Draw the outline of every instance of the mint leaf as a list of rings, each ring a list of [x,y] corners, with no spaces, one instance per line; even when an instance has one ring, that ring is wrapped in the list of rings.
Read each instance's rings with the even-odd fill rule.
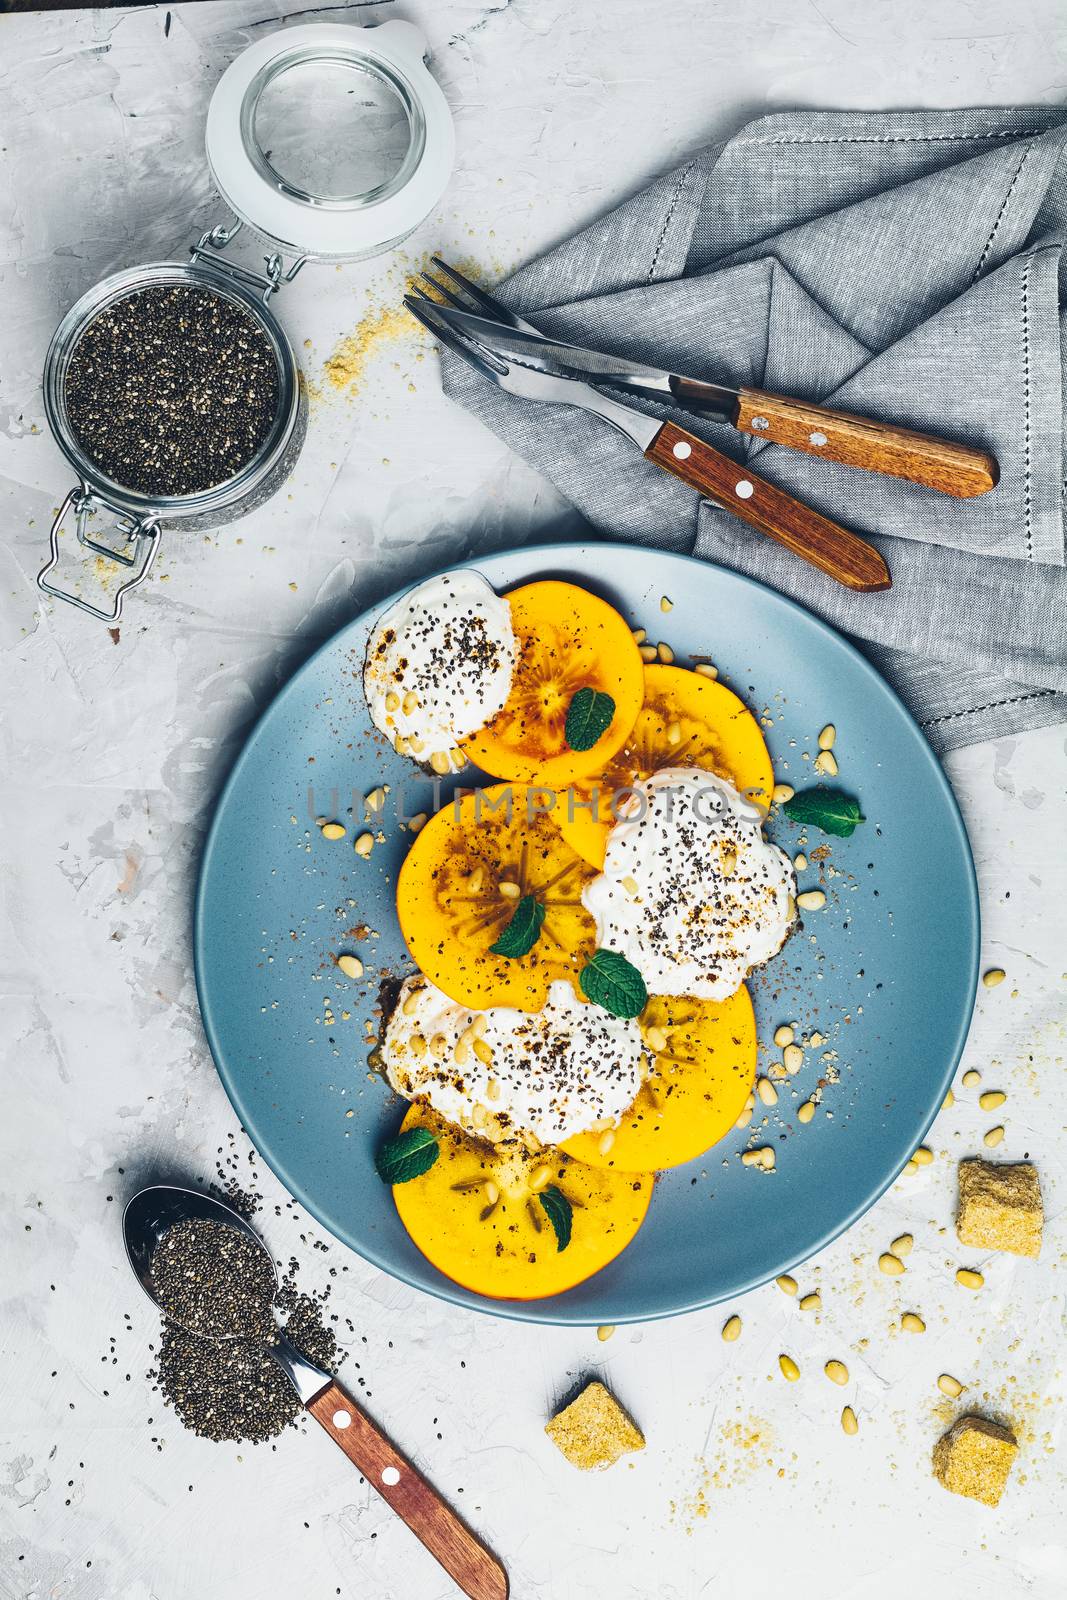
[[[785,814],[799,825],[814,827],[826,833],[843,838],[850,837],[857,825],[865,820],[857,801],[839,789],[820,787],[797,792],[782,807]]]
[[[407,1182],[425,1173],[438,1160],[439,1148],[436,1137],[426,1128],[416,1127],[408,1130],[385,1142],[375,1154],[375,1166],[382,1181],[391,1185]]]
[[[565,740],[571,751],[582,752],[590,750],[607,730],[615,714],[616,704],[611,695],[586,685],[575,693],[568,708],[565,723]]]
[[[579,985],[588,999],[617,1017],[630,1018],[638,1016],[645,1007],[648,997],[646,986],[640,973],[621,953],[599,948],[579,975]]]
[[[490,953],[510,959],[519,959],[525,956],[537,943],[545,917],[545,907],[531,894],[525,894],[519,901],[513,914],[497,939],[490,947]]]
[[[572,1204],[557,1186],[548,1186],[539,1193],[538,1197],[556,1236],[557,1242],[557,1251],[565,1250],[571,1241],[572,1219]]]

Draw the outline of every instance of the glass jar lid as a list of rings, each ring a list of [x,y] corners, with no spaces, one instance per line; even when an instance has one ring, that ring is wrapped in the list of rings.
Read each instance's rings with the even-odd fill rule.
[[[315,24],[281,30],[248,48],[230,65],[214,92],[207,117],[206,148],[211,171],[224,201],[240,220],[284,250],[317,259],[347,260],[371,255],[400,241],[426,217],[443,193],[454,163],[454,129],[446,98],[424,64],[425,38],[410,22],[392,21],[373,27]]]

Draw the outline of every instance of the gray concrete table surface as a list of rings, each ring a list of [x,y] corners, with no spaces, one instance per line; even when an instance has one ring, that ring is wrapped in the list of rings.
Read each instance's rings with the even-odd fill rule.
[[[264,1447],[214,1446],[185,1434],[144,1381],[155,1326],[119,1251],[119,1203],[138,1172],[174,1164],[212,1178],[219,1149],[252,1168],[201,1034],[192,977],[188,911],[200,844],[215,792],[253,718],[315,642],[400,581],[458,557],[581,529],[553,489],[441,395],[429,346],[390,317],[405,278],[433,247],[496,275],[543,250],[695,149],[764,110],[795,106],[904,107],[1063,101],[1067,86],[1060,0],[766,0],[758,6],[731,0],[427,0],[281,12],[259,0],[0,19],[0,391],[4,1108],[0,1118],[0,1595],[68,1600],[323,1600],[332,1595],[435,1600],[452,1592],[436,1567],[315,1429]],[[957,753],[947,764],[972,833],[981,881],[986,962],[1007,968],[1007,983],[981,995],[965,1063],[1010,1097],[994,1118],[962,1087],[931,1133],[935,1163],[896,1185],[874,1211],[799,1275],[824,1295],[822,1317],[805,1319],[773,1284],[731,1307],[615,1333],[528,1327],[465,1313],[403,1287],[328,1241],[260,1168],[266,1234],[277,1255],[299,1257],[308,1284],[334,1283],[334,1309],[350,1319],[348,1381],[364,1380],[371,1408],[506,1559],[516,1597],[693,1600],[700,1595],[868,1600],[1061,1595],[1066,1581],[1064,1395],[1064,729]],[[311,436],[289,494],[219,535],[167,538],[156,577],[130,604],[118,638],[66,607],[40,607],[33,583],[49,522],[71,476],[44,428],[39,372],[51,330],[70,302],[112,268],[180,251],[220,211],[202,157],[204,110],[219,73],[248,40],[293,17],[375,21],[398,13],[422,24],[457,121],[458,165],[444,202],[399,253],[359,267],[307,269],[278,303],[316,388]],[[970,1297],[952,1282],[954,1164],[999,1119],[1008,1131],[998,1154],[1039,1162],[1050,1222],[1040,1264],[989,1257],[986,1290]],[[939,1371],[956,1373],[972,1402],[1014,1418],[1023,1450],[998,1511],[948,1496],[930,1479],[930,1448],[952,1410],[934,1386]],[[603,1371],[647,1432],[647,1451],[602,1476],[577,1476],[541,1431],[554,1400],[585,1370]],[[899,1296],[873,1263],[905,1228],[917,1239],[906,1280],[928,1321],[925,1337],[898,1334]],[[833,1390],[819,1369],[834,1354],[853,1369],[849,1391]],[[741,1342],[726,1346],[718,1331],[733,1308],[745,1319]],[[859,1437],[845,1438],[837,1419],[846,1398],[861,1417]],[[354,381],[338,388],[324,370],[339,348]],[[806,1369],[800,1385],[780,1381],[780,1350]]]

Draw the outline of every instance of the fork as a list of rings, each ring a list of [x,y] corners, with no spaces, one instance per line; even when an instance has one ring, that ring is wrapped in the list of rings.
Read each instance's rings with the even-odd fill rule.
[[[477,339],[453,329],[444,321],[438,301],[419,285],[403,299],[406,307],[441,344],[507,393],[532,402],[569,405],[600,417],[632,441],[650,461],[695,489],[709,500],[776,541],[841,584],[860,593],[883,590],[892,586],[889,571],[879,552],[862,539],[738,464],[697,436],[670,422],[652,418],[606,395],[580,379],[552,375],[508,361]],[[533,332],[534,328],[436,256],[432,261],[481,309],[511,327]],[[452,304],[466,310],[468,304],[451,288],[424,272],[421,282]]]

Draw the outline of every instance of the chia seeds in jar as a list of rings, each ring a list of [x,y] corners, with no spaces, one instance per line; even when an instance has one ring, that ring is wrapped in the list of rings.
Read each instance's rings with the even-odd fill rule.
[[[206,491],[232,478],[254,459],[272,428],[278,409],[280,384],[276,357],[266,334],[245,309],[207,287],[180,284],[150,286],[113,303],[92,319],[77,341],[65,376],[64,397],[70,427],[87,458],[113,482],[147,496],[177,497]]]

